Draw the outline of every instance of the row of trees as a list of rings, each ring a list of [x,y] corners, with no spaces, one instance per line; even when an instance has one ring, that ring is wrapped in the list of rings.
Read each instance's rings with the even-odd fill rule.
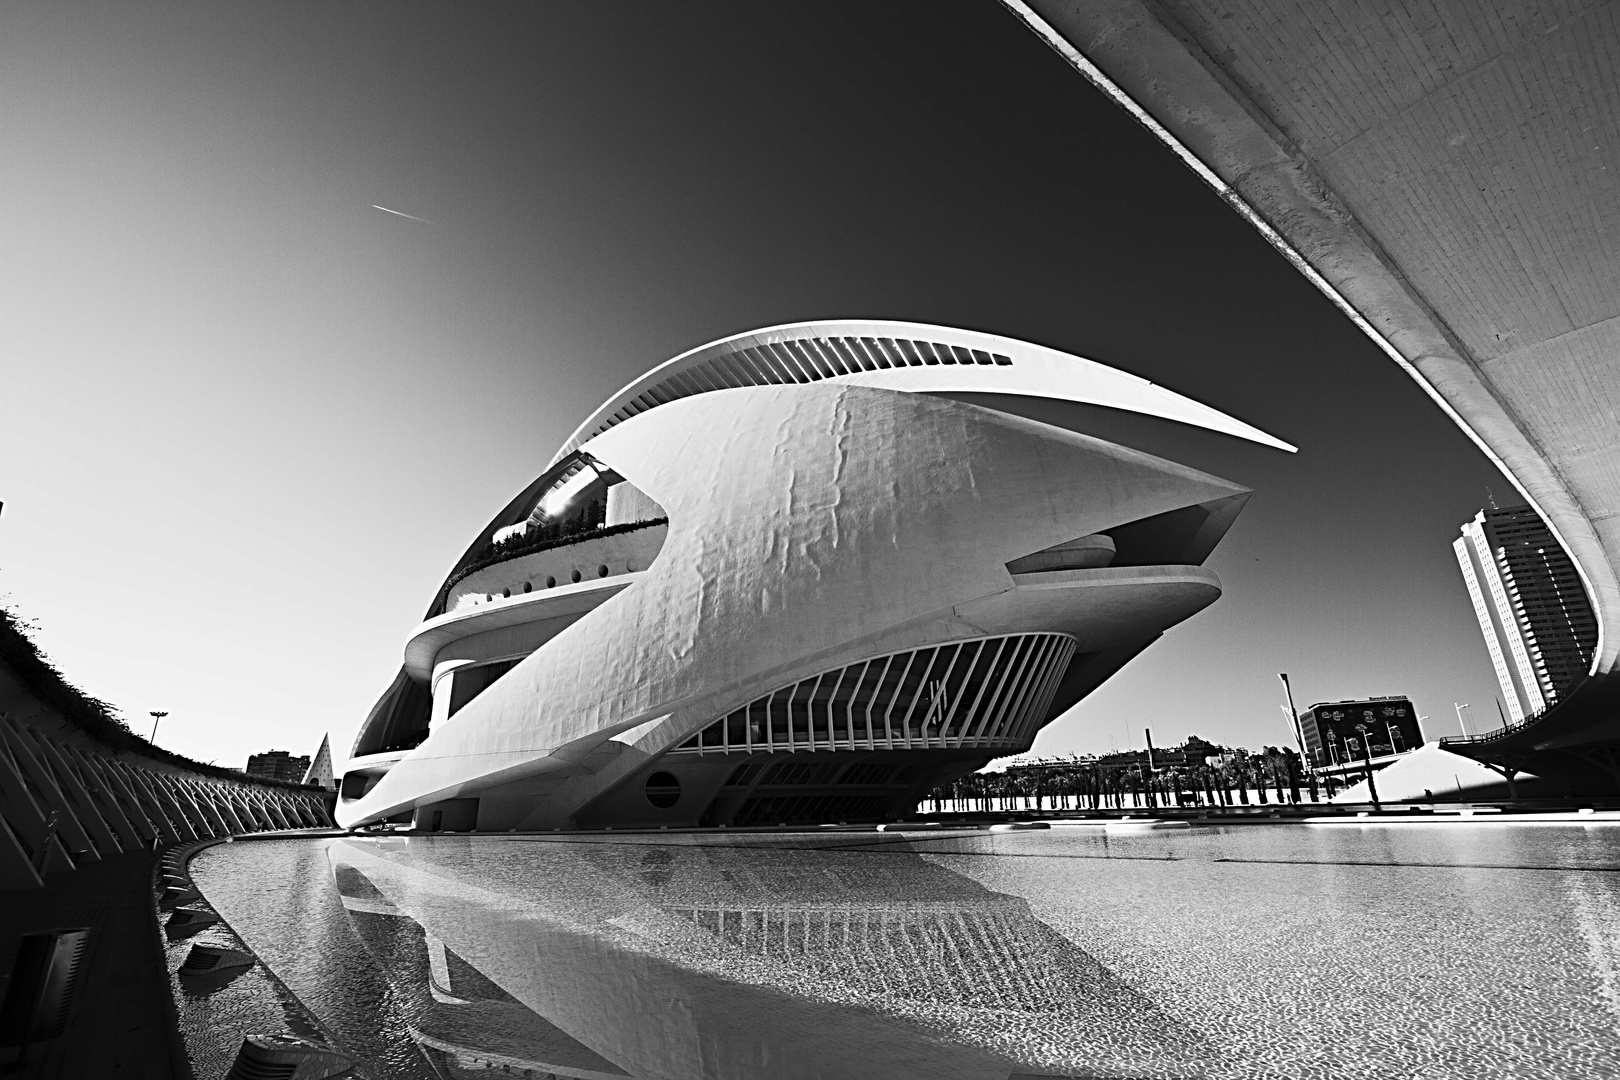
[[[1289,748],[1267,747],[1259,754],[1235,750],[1215,764],[1183,764],[1149,770],[1145,764],[1115,765],[1098,762],[1077,762],[1019,767],[999,773],[975,773],[931,792],[921,808],[937,811],[1086,810],[1188,806],[1285,805],[1324,801],[1336,794],[1343,784],[1330,776],[1322,783],[1301,766],[1299,755]]]

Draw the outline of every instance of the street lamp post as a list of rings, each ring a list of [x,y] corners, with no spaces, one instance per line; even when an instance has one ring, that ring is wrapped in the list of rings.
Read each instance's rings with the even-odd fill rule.
[[[1371,762],[1369,733],[1371,729],[1366,723],[1360,723],[1356,725],[1356,729],[1361,735],[1361,744],[1370,796],[1376,811],[1381,809],[1374,779],[1374,772]]]
[[[155,745],[155,738],[159,722],[168,715],[168,711],[151,710],[150,714],[154,719],[154,724],[151,737],[148,741]]]
[[[1291,685],[1287,673],[1280,673],[1279,677],[1285,690],[1285,695],[1287,703],[1284,707],[1289,717],[1290,729],[1295,738],[1302,760],[1306,758],[1307,754],[1297,711],[1291,691]]]
[[[1454,707],[1459,721],[1459,725],[1463,732],[1465,737],[1472,739],[1473,737],[1466,724],[1461,711],[1470,707],[1468,703],[1454,703]]]

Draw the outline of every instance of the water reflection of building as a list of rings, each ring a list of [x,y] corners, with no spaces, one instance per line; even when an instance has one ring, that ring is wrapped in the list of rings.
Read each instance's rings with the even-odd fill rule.
[[[673,1077],[953,1077],[999,1080],[1017,1074],[1183,1076],[1201,1074],[1210,1051],[1192,1034],[1072,942],[1035,917],[1024,900],[995,892],[903,849],[839,851],[808,843],[799,849],[668,844],[513,844],[487,840],[451,853],[437,840],[387,850],[349,842],[332,848],[337,880],[358,933],[421,1018],[411,1022],[419,1046],[471,1065],[529,1058],[559,1074]],[[546,1033],[547,1047],[511,1044],[510,1024]]]
[[[1620,898],[1600,880],[1606,875],[1574,873],[1567,876],[1564,883],[1572,905],[1575,927],[1586,948],[1591,970],[1595,979],[1595,998],[1620,1023]]]
[[[403,670],[364,723],[340,789],[338,820],[347,826],[411,815],[419,828],[449,831],[878,820],[907,812],[928,791],[1031,744],[1040,728],[1087,695],[1170,628],[1217,599],[1220,583],[1203,564],[1248,499],[1245,488],[1117,445],[941,396],[973,391],[1086,402],[1172,419],[1283,448],[1286,444],[1203,405],[1090,361],[993,335],[915,324],[860,322],[782,326],[717,341],[657,367],[591,415],[537,480],[488,524],[453,570],[405,647]]]
[[[922,903],[875,909],[859,903],[694,908],[685,913],[697,925],[744,952],[835,978],[864,992],[938,1002],[1030,1012],[1056,1011],[1082,1000],[1084,985],[1097,979],[1099,969],[1090,958],[1032,917],[1024,900],[1004,897],[970,906],[959,903]]]
[[[392,986],[414,1041],[432,1068],[446,1080],[496,1069],[609,1080],[627,1075],[523,1005],[393,905],[360,870],[337,859],[333,861],[333,877],[354,931]]]

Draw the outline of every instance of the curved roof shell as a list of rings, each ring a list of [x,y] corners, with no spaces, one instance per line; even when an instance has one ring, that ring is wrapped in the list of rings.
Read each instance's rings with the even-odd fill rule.
[[[1186,423],[1291,452],[1295,447],[1235,418],[1134,375],[1074,355],[995,334],[910,322],[879,320],[830,320],[779,325],[723,338],[676,356],[628,385],[586,419],[551,460],[553,465],[588,441],[622,421],[678,399],[721,389],[829,381],[911,392],[1007,394],[1095,404]]]

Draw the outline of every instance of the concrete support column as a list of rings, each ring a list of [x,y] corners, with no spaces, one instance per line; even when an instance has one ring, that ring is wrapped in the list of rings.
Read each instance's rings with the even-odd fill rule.
[[[288,810],[298,826],[305,827],[311,827],[311,822],[307,807],[307,802],[299,797],[293,797],[288,800]]]
[[[108,762],[98,756],[90,755],[69,747],[66,753],[79,763],[87,779],[87,788],[94,797],[100,797],[108,818],[126,840],[125,847],[131,850],[149,847],[160,832],[155,823],[149,819],[132,790],[127,787]]]
[[[318,827],[327,828],[335,827],[335,823],[324,799],[310,798],[310,802],[314,808]]]
[[[115,831],[116,827],[107,817],[78,772],[52,741],[39,733],[20,729],[25,737],[31,735],[40,752],[66,793],[80,809],[80,820],[103,856],[117,855],[126,849]]]
[[[6,748],[0,748],[0,817],[34,853],[34,863],[46,873],[74,869],[74,864],[61,839],[48,828],[46,815],[29,791],[17,762]]]
[[[172,775],[153,771],[146,775],[161,797],[165,798],[184,823],[200,840],[213,837],[213,829],[180,782]]]
[[[0,743],[4,743],[20,774],[32,782],[33,790],[43,801],[42,811],[56,813],[56,831],[76,863],[81,860],[99,861],[101,857],[79,817],[65,796],[61,787],[35,752],[8,720],[0,719]]]
[[[244,787],[236,789],[233,793],[239,816],[244,820],[249,832],[265,831],[265,818],[260,812],[256,795],[249,789]]]
[[[167,774],[141,770],[142,777],[153,790],[155,795],[163,801],[172,818],[195,835],[197,839],[209,839],[212,834],[195,806],[190,803],[171,776]]]
[[[232,833],[239,834],[251,831],[237,810],[233,792],[228,785],[222,783],[214,785],[216,804],[218,810],[228,825]]]
[[[261,829],[261,822],[256,814],[251,800],[241,787],[234,787],[230,794],[232,805],[238,817],[242,820],[245,830],[249,832],[255,832]]]
[[[8,828],[0,828],[0,892],[23,889],[40,888],[44,881],[35,869],[14,833]]]
[[[210,830],[215,837],[229,835],[232,830],[226,820],[219,812],[210,793],[203,783],[193,780],[177,780],[177,784],[208,823]]]
[[[475,665],[476,661],[468,659],[454,659],[441,662],[434,667],[430,681],[432,701],[429,724],[429,731],[439,730],[444,723],[449,719],[457,672]]]
[[[261,803],[256,793],[248,789],[238,789],[236,795],[240,814],[245,818],[251,832],[265,831],[270,827],[268,816],[263,813]]]
[[[138,771],[120,762],[108,761],[109,773],[116,776],[139,802],[146,815],[161,835],[170,842],[193,842],[198,839],[195,834],[179,817],[177,810],[171,810],[159,797],[146,778]]]
[[[261,808],[269,822],[271,830],[283,830],[293,828],[281,811],[273,796],[266,794],[260,804]]]

